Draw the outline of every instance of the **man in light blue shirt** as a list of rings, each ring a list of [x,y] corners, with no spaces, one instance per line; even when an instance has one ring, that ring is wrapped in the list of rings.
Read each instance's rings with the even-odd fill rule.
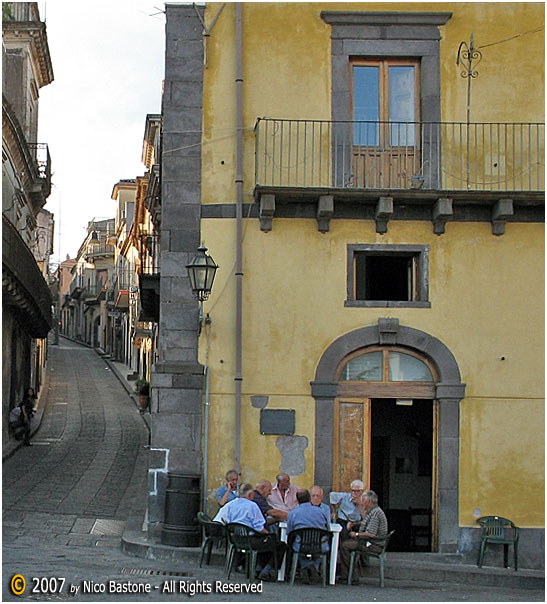
[[[329,506],[323,502],[324,494],[323,488],[318,485],[313,485],[310,490],[310,501],[312,505],[317,506],[322,510],[326,517],[328,523],[330,524],[331,518],[331,514]]]
[[[347,527],[348,522],[357,522],[361,520],[361,511],[359,505],[361,496],[364,491],[364,483],[360,480],[354,480],[351,484],[351,493],[339,492],[330,492],[330,502],[336,515],[336,521],[342,526],[341,539],[347,539],[349,535]]]
[[[329,517],[319,506],[313,505],[310,501],[310,492],[302,489],[297,492],[298,507],[289,512],[287,520],[287,533],[290,541],[290,533],[295,530],[306,528],[316,528],[328,531],[330,527]],[[321,562],[320,557],[313,560],[300,556],[300,566],[303,571],[309,573],[307,579],[304,575],[304,580],[307,582],[318,573]],[[326,534],[322,539],[321,543],[321,547],[323,554],[329,552],[329,539]],[[292,548],[294,552],[300,552],[300,535],[296,535]]]
[[[217,490],[217,501],[220,507],[224,506],[227,503],[236,499],[237,497],[237,486],[239,475],[236,470],[231,470],[226,473],[226,484]]]
[[[252,529],[257,533],[268,533],[265,527],[266,521],[258,505],[253,500],[254,493],[252,485],[246,484],[240,485],[239,498],[230,503],[226,519],[226,523],[237,523],[245,525]]]

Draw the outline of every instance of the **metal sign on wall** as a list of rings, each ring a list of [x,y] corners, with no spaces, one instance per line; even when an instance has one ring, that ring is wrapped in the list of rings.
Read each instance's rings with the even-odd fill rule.
[[[261,434],[295,435],[295,410],[293,409],[288,410],[280,409],[261,409],[260,416],[260,430]]]

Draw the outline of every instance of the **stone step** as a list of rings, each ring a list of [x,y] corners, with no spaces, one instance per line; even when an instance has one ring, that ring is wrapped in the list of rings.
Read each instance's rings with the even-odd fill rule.
[[[396,583],[417,582],[424,584],[451,584],[512,589],[522,589],[539,590],[544,589],[545,583],[544,572],[536,570],[523,570],[515,571],[511,569],[484,566],[480,569],[475,565],[452,563],[446,561],[412,560],[407,556],[405,560],[393,554],[392,558],[388,552],[385,562],[385,586]],[[362,581],[368,584],[378,584],[379,580],[378,560],[371,560],[371,564],[363,570]]]

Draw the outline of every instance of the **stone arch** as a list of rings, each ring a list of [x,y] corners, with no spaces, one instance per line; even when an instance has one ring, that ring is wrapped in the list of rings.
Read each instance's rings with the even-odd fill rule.
[[[357,329],[339,337],[324,352],[317,366],[315,380],[311,382],[312,392],[316,404],[315,425],[315,482],[329,492],[332,486],[334,423],[334,401],[337,395],[338,383],[334,379],[336,370],[342,360],[349,354],[360,348],[376,345],[396,345],[412,349],[428,357],[436,366],[439,376],[435,391],[435,397],[439,404],[438,453],[437,463],[438,475],[438,536],[439,552],[456,551],[459,536],[458,515],[459,433],[459,404],[465,394],[465,388],[456,359],[446,345],[432,335],[417,329],[400,325],[398,319],[378,319],[377,325]]]

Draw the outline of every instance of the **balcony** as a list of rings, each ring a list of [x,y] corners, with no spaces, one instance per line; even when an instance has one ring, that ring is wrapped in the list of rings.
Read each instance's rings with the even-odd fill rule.
[[[47,197],[51,194],[51,160],[48,145],[44,143],[27,143],[23,131],[14,111],[7,99],[3,95],[3,135],[12,154],[16,168],[20,170],[25,188],[29,193],[32,202],[36,207],[36,211],[45,205]]]
[[[48,145],[45,143],[28,143],[28,146],[34,159],[35,168],[39,179],[43,181],[48,195],[51,191],[51,159]]]
[[[2,235],[3,239],[2,252],[2,262],[3,266],[2,285],[3,303],[7,306],[13,306],[17,308],[30,336],[34,338],[43,338],[47,336],[51,325],[51,310],[52,300],[49,287],[40,271],[33,255],[20,236],[16,229],[4,215],[2,221]]]
[[[106,298],[106,288],[101,282],[96,284],[88,284],[83,288],[82,293],[82,298],[86,304],[90,304],[97,303]]]
[[[260,118],[255,125],[255,200],[259,201],[258,214],[263,232],[271,230],[273,217],[317,218],[319,231],[328,231],[331,218],[355,218],[376,220],[378,233],[385,233],[389,219],[434,220],[434,233],[442,235],[446,221],[491,221],[494,235],[503,235],[506,221],[544,222],[544,180],[545,176],[544,123],[480,123],[327,121]]]
[[[37,3],[31,2],[5,2],[3,8],[3,21],[28,22],[40,22],[40,18],[38,10]]]
[[[80,297],[84,288],[84,281],[82,275],[74,275],[70,284],[69,290],[70,297],[76,300]]]
[[[90,262],[101,257],[104,258],[114,257],[115,245],[106,243],[101,243],[98,245],[90,245],[88,251],[86,255],[86,260]]]
[[[525,123],[369,122],[351,122],[280,120],[258,119],[256,126],[256,185],[270,187],[348,189],[414,189],[451,191],[526,192],[544,191],[544,123]]]

